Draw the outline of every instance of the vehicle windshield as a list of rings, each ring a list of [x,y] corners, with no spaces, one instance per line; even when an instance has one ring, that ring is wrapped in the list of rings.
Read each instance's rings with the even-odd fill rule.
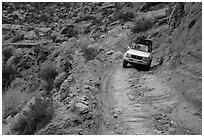
[[[137,44],[133,43],[130,47],[132,49],[145,52],[149,52],[149,46],[141,44]]]

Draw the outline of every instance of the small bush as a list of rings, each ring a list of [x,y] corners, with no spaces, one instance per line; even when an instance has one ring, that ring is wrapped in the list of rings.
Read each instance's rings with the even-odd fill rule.
[[[54,111],[53,108],[52,100],[50,98],[44,97],[40,95],[36,95],[36,96],[29,100],[26,105],[22,109],[14,118],[10,123],[10,133],[13,134],[29,135],[33,134],[40,129],[46,125],[51,119]]]
[[[16,36],[15,35],[13,39],[12,37],[11,43],[17,42],[24,39],[24,35],[19,33],[17,33]]]
[[[80,48],[83,55],[87,61],[89,60],[93,60],[99,53],[99,52],[96,47],[89,47],[90,44],[91,46],[91,40],[90,42],[89,38],[85,37],[83,38],[81,38],[76,45]]]
[[[125,12],[127,13],[119,13],[118,18],[119,19],[125,22],[130,21],[134,18],[134,13],[129,11]]]
[[[74,37],[76,37],[78,33],[78,30],[76,29],[74,25],[68,25],[68,26],[62,29],[61,34],[64,35],[65,35],[69,38]]]
[[[55,50],[53,53],[56,51],[57,54],[56,55],[52,54],[55,56],[56,56],[54,60],[55,60],[55,63],[56,69],[58,73],[58,74],[64,72],[69,73],[69,72],[72,68],[72,64],[73,56],[75,52],[74,48],[73,47],[75,43],[69,42],[65,42],[61,44],[58,50]],[[52,57],[53,59],[53,56]]]
[[[13,46],[8,46],[4,48],[3,47],[2,53],[5,57],[5,61],[4,59],[5,62],[13,55],[15,51],[15,47]]]
[[[13,56],[10,57],[7,61],[6,63],[5,61],[4,67],[2,69],[2,85],[3,89],[4,89],[10,85],[10,84],[15,78],[18,74],[18,71],[16,65],[17,67],[17,64],[20,60],[23,54],[24,53],[20,50],[16,50]]]
[[[7,118],[9,115],[13,116],[19,112],[20,112],[23,106],[30,100],[33,95],[34,94],[29,94],[19,91],[21,90],[9,89],[5,94],[4,96],[3,94],[3,118]]]
[[[83,55],[86,59],[87,60],[94,60],[95,58],[99,53],[99,52],[96,48],[92,47],[88,48],[90,47],[83,47],[81,50],[83,54]]]
[[[36,54],[37,60],[35,60],[39,63],[40,62],[44,62],[47,58],[49,54],[50,56],[50,51],[47,49],[41,46],[37,47],[34,49],[35,56]]]
[[[56,65],[56,71],[59,73],[64,72],[68,73],[72,68],[71,60],[72,56],[71,58],[71,53],[69,54],[66,55],[66,54],[61,55],[56,58],[55,67]]]
[[[150,29],[151,27],[152,29],[153,23],[149,20],[143,20],[145,21],[139,21],[137,24],[136,22],[135,26],[130,30],[134,33],[144,32]]]
[[[10,84],[15,78],[17,73],[16,70],[8,68],[3,68],[2,71],[2,87],[3,89],[7,88]]]
[[[56,68],[54,66],[52,62],[53,61],[48,60],[46,61],[42,64],[41,63],[41,68],[39,73],[38,76],[43,80],[46,82],[46,90],[49,91],[52,89],[54,80],[57,74]]]

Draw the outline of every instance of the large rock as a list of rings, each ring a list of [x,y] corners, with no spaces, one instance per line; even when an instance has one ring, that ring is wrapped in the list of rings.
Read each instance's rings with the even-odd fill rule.
[[[66,72],[63,72],[59,74],[55,79],[54,83],[55,87],[60,88],[58,87],[62,84],[66,77]]]
[[[75,106],[75,110],[76,110],[81,113],[82,113],[89,107],[85,104],[80,102],[78,103],[76,103]]]
[[[36,31],[32,30],[30,31],[25,34],[25,38],[28,40],[38,40],[39,38],[39,33]]]

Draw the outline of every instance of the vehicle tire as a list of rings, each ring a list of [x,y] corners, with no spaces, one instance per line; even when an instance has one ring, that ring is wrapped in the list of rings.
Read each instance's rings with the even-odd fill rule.
[[[150,69],[151,64],[147,64],[149,65],[145,66],[145,70],[147,71],[151,70]]]
[[[123,63],[123,68],[127,68],[127,66],[128,62],[124,60]]]

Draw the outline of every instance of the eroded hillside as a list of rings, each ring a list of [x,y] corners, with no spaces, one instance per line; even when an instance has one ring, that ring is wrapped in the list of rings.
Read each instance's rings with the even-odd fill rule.
[[[100,2],[88,3],[26,3],[4,2],[2,6],[2,92],[3,99],[2,104],[3,134],[38,134],[42,135],[67,134],[169,134],[202,134],[202,22],[202,3],[131,3],[127,2],[121,3],[104,3]],[[145,36],[153,41],[153,61],[149,71],[145,71],[140,68],[131,67],[126,69],[122,68],[123,55],[130,43],[138,36]]]

